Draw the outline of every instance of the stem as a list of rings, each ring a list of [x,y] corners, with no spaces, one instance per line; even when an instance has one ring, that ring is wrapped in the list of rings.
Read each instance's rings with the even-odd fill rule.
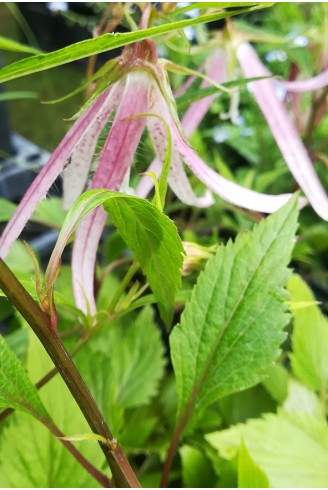
[[[108,309],[109,313],[112,313],[115,309],[123,293],[130,282],[132,278],[139,268],[139,264],[135,262],[134,262],[129,269],[126,274],[116,292],[110,304]]]
[[[325,88],[320,95],[313,103],[307,126],[305,133],[305,145],[308,150],[309,150],[312,144],[312,142],[313,132],[317,124],[316,118],[319,110],[324,103],[328,93],[328,88]]]
[[[61,343],[59,338],[56,333],[52,330],[50,320],[33,299],[18,280],[2,259],[0,259],[0,287],[8,298],[23,316],[38,337],[57,368],[59,372],[77,403],[89,425],[93,432],[102,436],[107,440],[112,441],[113,437],[99,409],[65,348]],[[123,452],[118,444],[114,449],[103,443],[99,443],[104,453],[112,472],[115,484],[120,487],[141,487]]]
[[[111,483],[108,477],[102,473],[89,462],[76,448],[70,441],[59,439],[59,440],[73,456],[103,487],[108,488],[112,487]],[[47,419],[39,418],[39,421],[43,423],[55,436],[57,438],[65,437],[64,435],[53,422]]]

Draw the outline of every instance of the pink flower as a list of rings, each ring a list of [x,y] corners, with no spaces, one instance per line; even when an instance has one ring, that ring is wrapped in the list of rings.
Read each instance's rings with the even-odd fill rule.
[[[202,196],[195,196],[183,167],[183,161],[209,189],[231,203],[253,210],[268,213],[275,211],[290,198],[290,194],[274,196],[261,194],[238,185],[226,179],[205,164],[189,145],[182,134],[173,96],[169,86],[166,73],[157,59],[154,44],[149,40],[125,48],[121,56],[117,59],[115,80],[88,108],[77,120],[26,193],[0,239],[0,255],[4,257],[21,232],[37,205],[45,196],[51,185],[65,166],[64,203],[69,206],[85,188],[97,141],[110,115],[116,110],[115,118],[99,158],[98,164],[90,188],[103,188],[119,190],[128,173],[145,126],[148,130],[159,162],[163,162],[167,141],[166,127],[160,118],[165,120],[170,129],[173,143],[170,174],[168,181],[172,189],[179,198],[188,204],[207,207],[213,203],[213,198],[209,190]],[[85,312],[95,314],[96,309],[93,291],[93,278],[98,245],[106,219],[106,214],[102,208],[98,208],[81,223],[77,231],[74,243],[72,260],[73,282],[77,306]],[[185,116],[186,125],[189,117],[191,123],[187,132],[191,132],[211,103],[212,97],[197,102],[197,108],[202,107],[199,113],[192,109]],[[224,77],[224,62],[219,60],[218,69]],[[148,116],[134,117],[141,114],[152,114]]]

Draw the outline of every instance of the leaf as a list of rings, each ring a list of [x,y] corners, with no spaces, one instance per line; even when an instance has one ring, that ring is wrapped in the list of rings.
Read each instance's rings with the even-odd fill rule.
[[[238,457],[238,488],[269,488],[268,480],[265,474],[252,459],[243,441],[242,442],[239,450]]]
[[[175,327],[170,337],[172,361],[177,382],[178,408],[178,421],[190,411],[189,419],[199,414],[208,406],[224,396],[247,388],[260,381],[279,352],[279,346],[285,337],[282,331],[288,320],[284,303],[286,295],[284,287],[289,276],[287,265],[290,259],[297,223],[297,202],[294,197],[280,210],[255,226],[251,233],[238,235],[235,243],[230,242],[225,246],[220,246],[215,256],[208,261],[204,272],[200,274],[197,284],[181,318],[181,324]]]
[[[0,222],[4,222],[9,221],[17,206],[10,201],[0,197]]]
[[[328,427],[326,422],[305,414],[295,412],[289,415],[281,412],[277,415],[271,414],[265,415],[263,419],[251,420],[247,423],[238,425],[226,430],[206,435],[205,437],[212,446],[217,449],[222,457],[230,460],[235,457],[243,440],[253,461],[266,474],[270,487],[326,487],[328,483],[328,468],[327,464],[328,452]]]
[[[0,336],[0,409],[11,408],[26,412],[38,418],[42,418],[49,419],[48,414],[39,397],[37,390],[30,380],[23,366],[8,345],[4,338]]]
[[[149,307],[145,307],[135,320],[127,325],[123,325],[119,323],[111,324],[110,328],[88,345],[77,359],[77,363],[82,375],[91,391],[94,395],[104,415],[109,418],[109,425],[117,438],[123,428],[124,414],[125,410],[147,405],[153,396],[157,394],[159,382],[163,375],[165,366],[164,351],[159,332],[153,322],[153,310]]]
[[[84,217],[99,205],[103,204],[105,209],[110,212],[121,236],[132,250],[152,289],[158,302],[162,318],[168,325],[171,321],[173,314],[174,297],[181,283],[181,272],[183,257],[183,249],[181,240],[172,221],[152,204],[146,200],[121,193],[105,190],[92,190],[84,193],[74,204],[68,213],[62,228],[45,275],[45,283],[51,283],[56,276],[59,266],[61,254],[69,238]]]
[[[41,71],[107,51],[163,34],[190,26],[206,23],[248,12],[262,8],[262,4],[252,7],[248,7],[226,12],[217,12],[166,24],[128,33],[117,33],[105,34],[96,38],[83,41],[73,44],[51,53],[37,55],[29,58],[18,61],[0,70],[0,82],[4,82],[18,77]]]
[[[293,275],[289,282],[288,288],[291,293],[292,311],[294,319],[294,326],[292,338],[293,352],[291,355],[292,368],[295,375],[307,386],[313,390],[323,393],[327,390],[328,384],[328,319],[322,315],[320,310],[317,305],[313,304],[315,299],[311,291],[303,280],[298,275]],[[304,308],[297,308],[297,302],[303,303],[306,302],[308,306]]]
[[[37,92],[29,91],[12,91],[8,92],[0,93],[0,102],[13,100],[32,99],[36,99],[38,98],[38,94]]]
[[[182,476],[184,488],[211,488],[215,487],[217,478],[210,462],[201,450],[185,445],[180,449],[180,453],[182,462]]]
[[[98,483],[76,460],[57,438],[46,428],[36,420],[24,414],[15,414],[9,419],[9,424],[1,435],[0,446],[0,487],[25,488],[50,488],[88,488],[99,487]],[[57,376],[40,390],[40,397],[57,425],[65,435],[91,432],[72,396],[61,378]],[[52,363],[35,335],[30,330],[30,343],[28,355],[28,366],[31,379],[36,382],[53,367]],[[81,453],[100,470],[104,460],[102,452],[97,444],[79,444],[78,448]]]
[[[34,54],[38,54],[42,53],[42,51],[34,47],[20,43],[14,40],[1,36],[0,37],[0,49],[4,50]]]
[[[287,413],[301,412],[307,414],[320,418],[320,417],[324,419],[324,408],[321,404],[316,394],[303,385],[296,381],[290,378],[288,386],[288,396],[283,405],[283,410]]]

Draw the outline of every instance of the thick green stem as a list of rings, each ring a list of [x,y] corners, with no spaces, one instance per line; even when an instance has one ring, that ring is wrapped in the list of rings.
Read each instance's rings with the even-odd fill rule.
[[[11,302],[19,311],[31,327],[45,348],[76,401],[89,425],[93,432],[102,436],[110,442],[113,441],[113,437],[104,419],[93,398],[81,377],[72,360],[57,335],[51,328],[50,320],[20,283],[2,259],[0,259],[0,287]],[[119,445],[111,447],[103,443],[99,443],[102,449],[111,469],[115,483],[118,487],[141,487],[123,452]]]

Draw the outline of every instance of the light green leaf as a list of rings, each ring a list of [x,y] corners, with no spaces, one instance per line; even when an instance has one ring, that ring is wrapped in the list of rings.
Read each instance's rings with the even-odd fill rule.
[[[39,422],[31,417],[24,414],[15,414],[8,419],[10,423],[1,435],[0,444],[0,487],[27,488],[91,488],[100,486],[96,480],[84,469],[53,434]],[[91,432],[73,398],[61,378],[57,376],[40,391],[40,396],[48,411],[57,425],[65,435]],[[30,330],[30,339],[28,367],[30,376],[33,382],[39,381],[53,366],[44,349],[34,334]],[[98,444],[79,444],[78,450],[100,470],[104,462],[104,457]]]
[[[110,212],[121,236],[132,250],[152,289],[158,302],[161,315],[166,324],[170,324],[173,314],[174,297],[181,283],[181,272],[183,257],[183,250],[182,243],[174,223],[165,215],[147,200],[112,191],[102,189],[86,191],[74,204],[68,213],[62,228],[55,248],[49,262],[45,277],[46,283],[54,278],[58,269],[62,252],[69,238],[83,218],[94,209],[103,204],[106,211]]]
[[[1,36],[0,37],[0,49],[10,51],[26,53],[33,54],[37,54],[35,55],[42,53],[42,51],[34,47],[20,43],[14,40]]]
[[[265,474],[252,459],[243,440],[239,449],[238,458],[238,488],[269,488],[268,480]]]
[[[288,288],[291,293],[292,311],[294,319],[294,327],[292,339],[293,349],[291,356],[292,368],[295,375],[307,386],[312,389],[323,393],[327,390],[328,384],[328,319],[322,315],[318,306],[312,303],[316,300],[311,291],[303,280],[298,275],[293,275],[289,282]],[[297,308],[298,301],[302,303],[307,302],[309,306],[302,308]]]
[[[288,396],[283,405],[284,411],[289,413],[298,412],[305,413],[311,415],[315,417],[320,417],[324,419],[324,411],[319,399],[315,393],[303,385],[296,381],[290,378],[288,388]]]
[[[263,8],[262,4],[252,7],[248,7],[226,12],[221,11],[183,20],[128,33],[117,33],[105,34],[97,38],[82,41],[71,45],[51,53],[37,55],[14,63],[0,70],[0,82],[4,82],[18,77],[41,71],[58,66],[90,56],[114,49],[146,39],[150,37],[154,37],[191,26],[210,22]]]
[[[16,209],[16,205],[10,201],[0,197],[0,222],[4,222],[9,221],[9,220]]]
[[[180,453],[182,465],[182,476],[184,488],[211,488],[215,487],[217,478],[210,462],[203,452],[193,447],[184,445],[180,450]]]
[[[110,421],[109,425],[117,438],[122,428],[124,413],[126,409],[147,405],[153,396],[157,394],[160,380],[164,373],[165,362],[164,355],[164,349],[160,338],[160,334],[153,322],[153,310],[147,306],[130,325],[112,324],[110,328],[86,347],[77,358],[77,363],[89,388],[93,393],[104,414]]]
[[[245,442],[251,458],[266,475],[271,487],[328,487],[328,468],[327,464],[328,452],[328,425],[323,421],[303,413],[286,414],[282,412],[277,415],[271,414],[265,415],[263,419],[251,420],[247,423],[238,425],[226,430],[206,435],[205,437],[212,446],[217,449],[223,458],[230,460],[236,456],[242,440]]]
[[[251,233],[239,235],[234,243],[230,242],[225,246],[220,246],[215,256],[208,260],[205,270],[200,275],[190,301],[187,305],[181,318],[181,324],[175,327],[170,337],[171,355],[177,382],[178,408],[178,421],[190,411],[189,419],[195,415],[199,416],[206,407],[222,397],[249,387],[260,381],[279,352],[279,346],[285,337],[282,331],[288,320],[284,303],[286,292],[284,288],[289,276],[287,265],[290,259],[297,223],[297,202],[294,197],[280,210],[255,226]]]
[[[67,212],[62,208],[61,199],[54,197],[50,197],[52,198],[42,200],[38,206],[32,216],[31,220],[36,221],[53,228],[59,228],[63,225]]]
[[[32,99],[36,99],[38,98],[38,94],[37,92],[29,91],[12,91],[8,92],[0,93],[0,102],[13,100]]]
[[[30,380],[22,364],[8,345],[4,338],[0,335],[0,409],[12,408],[29,413],[38,418],[42,418],[49,419],[48,414],[39,397],[37,390]]]

